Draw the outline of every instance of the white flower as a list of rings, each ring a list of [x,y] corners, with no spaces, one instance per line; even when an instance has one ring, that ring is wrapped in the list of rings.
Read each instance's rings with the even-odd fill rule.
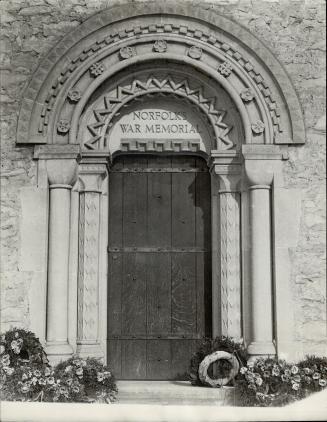
[[[50,368],[46,367],[44,372],[45,376],[49,376],[51,373],[51,372]]]
[[[294,364],[291,368],[291,373],[293,374],[297,374],[299,370],[297,366],[295,365]]]
[[[41,376],[41,372],[39,370],[35,370],[34,372],[34,376],[39,378]]]
[[[83,369],[81,368],[79,368],[75,371],[76,375],[81,376],[83,375]]]
[[[22,375],[22,379],[23,381],[28,379],[28,377],[25,373]]]
[[[49,385],[53,385],[55,382],[54,378],[53,377],[49,377],[47,380],[47,382]]]
[[[244,374],[249,370],[245,367],[241,367],[240,369],[240,373],[243,374]]]
[[[97,373],[97,378],[98,382],[102,382],[104,378],[104,374],[102,373]]]
[[[36,377],[33,377],[31,380],[32,384],[35,385],[38,381]]]
[[[111,376],[111,372],[109,371],[105,371],[104,373],[104,377],[107,378]]]
[[[321,377],[320,373],[316,372],[312,375],[312,378],[316,380],[320,378]]]
[[[327,382],[326,381],[325,379],[319,379],[319,385],[322,387],[326,387]]]
[[[4,355],[1,359],[1,362],[3,365],[5,367],[10,365],[10,358],[8,354]]]
[[[14,373],[14,368],[9,367],[5,367],[4,369],[7,375],[10,376]]]
[[[2,345],[0,345],[0,354],[3,354],[5,351],[5,347]]]
[[[46,380],[42,378],[39,378],[38,382],[40,386],[41,385],[46,385]]]
[[[261,386],[263,382],[263,381],[261,377],[258,377],[255,379],[255,383],[259,386]]]
[[[297,391],[300,387],[300,384],[296,383],[293,383],[292,385],[292,389]]]
[[[70,365],[66,367],[65,370],[66,373],[71,371],[72,370],[72,366]]]
[[[15,332],[15,336],[14,334],[15,338],[19,338],[19,333],[17,332]]]

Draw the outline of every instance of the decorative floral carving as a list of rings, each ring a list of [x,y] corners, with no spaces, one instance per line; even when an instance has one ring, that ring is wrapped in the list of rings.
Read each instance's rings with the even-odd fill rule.
[[[167,51],[168,45],[167,47],[167,42],[164,40],[157,40],[154,45],[153,47],[154,51],[158,52],[159,53],[163,53]]]
[[[77,89],[73,89],[69,91],[67,97],[73,102],[78,102],[80,100],[81,96],[81,92]]]
[[[65,119],[62,119],[58,121],[57,125],[57,129],[58,133],[65,134],[69,131],[70,127],[70,123],[69,121]]]
[[[243,90],[240,95],[243,100],[243,101],[248,102],[254,99],[254,94],[250,88],[246,88],[248,89]]]
[[[121,59],[126,59],[130,58],[136,54],[136,52],[134,48],[129,46],[125,46],[120,49],[119,54]]]
[[[104,72],[105,68],[103,64],[100,62],[95,62],[90,68],[90,72],[92,76],[96,77],[100,75]]]
[[[251,125],[252,130],[255,134],[259,134],[264,132],[265,128],[265,127],[264,123],[260,120],[259,120]]]
[[[231,64],[227,62],[224,62],[219,65],[217,70],[218,70],[219,73],[226,77],[228,77],[231,73],[233,69],[232,65]]]
[[[194,59],[200,59],[202,55],[202,50],[201,48],[196,46],[193,46],[189,48],[188,53],[189,56]]]

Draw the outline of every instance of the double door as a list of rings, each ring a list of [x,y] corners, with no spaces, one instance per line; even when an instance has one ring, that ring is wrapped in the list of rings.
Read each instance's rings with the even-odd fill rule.
[[[108,361],[118,379],[150,380],[164,380],[181,378],[187,372],[191,356],[202,337],[211,336],[211,276],[210,177],[204,160],[192,156],[174,157],[127,155],[116,159],[109,175],[109,240],[108,257],[109,263],[108,286]]]

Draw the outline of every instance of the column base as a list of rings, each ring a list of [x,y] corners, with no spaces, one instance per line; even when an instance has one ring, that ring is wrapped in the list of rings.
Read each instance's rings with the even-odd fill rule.
[[[248,346],[247,351],[250,356],[249,361],[253,361],[259,358],[265,358],[271,356],[275,356],[276,354],[276,350],[274,345],[273,342],[253,342]]]
[[[104,356],[103,352],[99,343],[77,343],[77,346],[76,353],[79,357],[83,358],[87,358],[87,357],[99,359],[103,360]]]
[[[73,354],[73,350],[71,346],[66,342],[47,342],[45,346],[45,350],[47,354],[48,358],[49,361],[51,365],[54,365],[62,361],[69,359]]]

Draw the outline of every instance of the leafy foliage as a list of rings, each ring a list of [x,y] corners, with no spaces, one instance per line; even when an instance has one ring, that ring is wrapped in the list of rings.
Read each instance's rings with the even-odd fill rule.
[[[320,358],[312,356],[296,364],[289,364],[284,361],[270,358],[263,359],[259,359],[252,363],[251,362],[240,368],[240,375],[237,379],[236,386],[240,404],[246,406],[281,406],[293,401],[303,398],[316,391],[319,391],[326,387],[327,381],[327,358]]]
[[[242,342],[235,342],[232,338],[224,336],[219,336],[214,339],[206,338],[199,346],[196,352],[191,359],[189,374],[192,385],[203,385],[202,381],[200,380],[198,372],[200,364],[205,357],[217,351],[225,351],[235,355],[241,365],[245,365],[247,360],[247,352]],[[226,360],[222,359],[216,362],[215,375],[216,378],[224,378],[228,376],[232,367],[230,363]]]

